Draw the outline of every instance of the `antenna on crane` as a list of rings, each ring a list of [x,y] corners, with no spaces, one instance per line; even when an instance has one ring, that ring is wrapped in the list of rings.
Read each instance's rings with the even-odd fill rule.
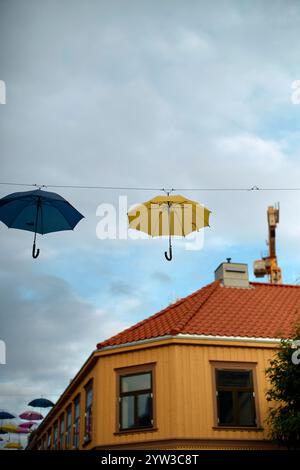
[[[259,260],[254,261],[253,267],[254,269],[254,274],[257,278],[261,278],[267,275],[270,283],[275,284],[282,284],[282,277],[281,268],[277,265],[276,246],[276,227],[279,222],[279,202],[273,206],[269,206],[267,210],[268,230],[268,239],[267,243],[268,247],[268,255],[263,257]]]

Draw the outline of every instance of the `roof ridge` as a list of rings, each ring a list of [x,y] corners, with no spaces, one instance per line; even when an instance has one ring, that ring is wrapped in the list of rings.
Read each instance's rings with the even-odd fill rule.
[[[138,328],[150,320],[154,319],[175,308],[187,300],[195,296],[201,292],[201,291],[209,289],[212,285],[220,281],[213,281],[213,282],[200,288],[197,291],[193,292],[187,296],[180,299],[173,304],[169,305],[163,309],[133,325],[118,333],[109,338],[102,341],[97,344],[97,349],[101,349],[102,344],[117,338],[121,336],[125,333],[130,331],[131,332]],[[177,328],[175,328],[173,333],[177,333]]]

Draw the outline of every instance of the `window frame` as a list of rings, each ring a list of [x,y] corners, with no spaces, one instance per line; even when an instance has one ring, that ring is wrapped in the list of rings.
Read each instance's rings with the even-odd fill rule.
[[[256,371],[257,363],[255,362],[242,362],[232,361],[234,362],[226,361],[210,361],[212,368],[212,376],[214,400],[214,424],[212,428],[222,430],[222,429],[249,430],[262,430],[260,418],[258,394]],[[219,406],[217,382],[217,370],[238,371],[246,371],[251,373],[250,375],[252,383],[252,387],[251,391],[253,395],[253,401],[255,416],[255,425],[251,426],[252,425],[230,424],[219,424]],[[244,388],[242,391],[246,391]]]
[[[155,369],[156,363],[147,363],[149,364],[134,365],[130,367],[122,368],[115,368],[116,376],[116,432],[113,434],[121,434],[142,432],[157,431],[156,408],[156,390]],[[122,428],[122,396],[136,396],[147,393],[151,393],[151,425],[143,426],[137,426],[130,428]],[[150,372],[151,382],[151,389],[140,390],[129,392],[121,392],[121,381],[122,377],[127,377],[145,374]],[[135,405],[135,420],[136,418],[136,403]]]

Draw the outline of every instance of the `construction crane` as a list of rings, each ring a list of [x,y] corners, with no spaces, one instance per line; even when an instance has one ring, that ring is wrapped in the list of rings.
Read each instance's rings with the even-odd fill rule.
[[[282,284],[282,277],[281,268],[277,265],[276,246],[275,240],[276,238],[276,227],[279,222],[279,202],[278,205],[273,206],[269,206],[267,211],[268,227],[268,239],[267,243],[269,250],[268,256],[263,257],[259,260],[254,261],[253,267],[254,269],[254,275],[258,278],[263,278],[266,274],[269,278],[269,282],[273,284]]]

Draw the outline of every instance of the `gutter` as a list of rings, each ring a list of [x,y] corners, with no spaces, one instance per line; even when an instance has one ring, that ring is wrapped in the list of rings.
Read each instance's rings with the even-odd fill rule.
[[[176,337],[184,339],[193,339],[198,340],[196,339],[212,340],[227,341],[248,342],[253,342],[280,343],[282,339],[276,338],[252,337],[233,336],[203,335],[181,334],[178,334]]]
[[[248,337],[236,336],[229,336],[207,335],[202,335],[184,334],[180,333],[175,335],[167,335],[141,340],[109,346],[98,349],[99,352],[136,346],[164,340],[175,339],[205,340],[221,341],[252,342],[259,343],[263,342],[268,343],[280,343],[282,339],[276,338]]]

